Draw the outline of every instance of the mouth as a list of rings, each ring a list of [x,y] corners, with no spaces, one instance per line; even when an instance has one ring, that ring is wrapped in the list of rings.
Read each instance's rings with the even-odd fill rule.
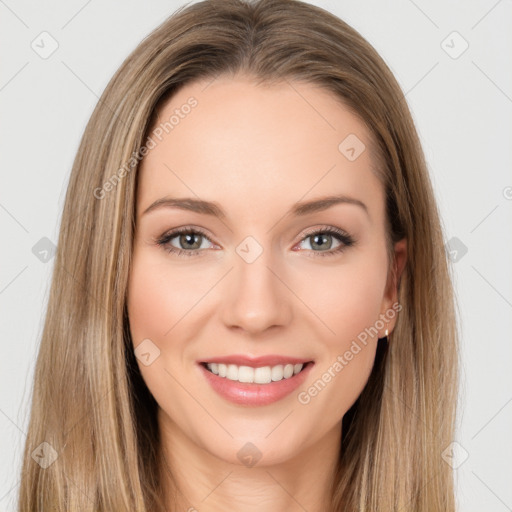
[[[307,361],[300,363],[292,362],[288,362],[284,364],[253,366],[243,365],[239,365],[231,363],[205,362],[200,363],[207,371],[221,378],[241,383],[252,384],[269,384],[292,378],[304,371],[310,366],[314,364],[313,361]]]
[[[298,387],[303,385],[315,363],[311,360],[304,360],[282,356],[266,356],[255,359],[244,356],[228,356],[221,358],[217,358],[206,361],[198,362],[198,367],[207,384],[222,398],[239,406],[252,407],[269,405],[291,395]]]

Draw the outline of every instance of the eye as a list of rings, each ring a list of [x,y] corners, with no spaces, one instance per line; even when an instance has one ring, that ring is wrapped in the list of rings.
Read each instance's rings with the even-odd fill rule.
[[[156,241],[157,244],[161,246],[170,253],[174,253],[180,256],[191,256],[196,255],[201,252],[201,249],[205,249],[208,247],[204,247],[202,242],[209,239],[204,232],[196,228],[184,227],[172,231],[165,234]],[[170,243],[176,238],[176,244]]]
[[[313,253],[313,257],[317,256],[330,256],[335,255],[354,245],[355,241],[349,234],[337,228],[330,226],[325,226],[327,227],[318,228],[313,231],[308,232],[301,242],[302,245],[303,241],[310,240],[309,244],[312,249],[308,249]],[[332,249],[333,239],[337,241],[339,245]]]
[[[156,243],[170,253],[186,257],[199,255],[203,250],[209,248],[204,246],[203,242],[207,241],[212,243],[208,236],[201,230],[197,228],[185,227],[181,227],[166,233],[156,240]],[[309,243],[311,249],[307,249],[314,256],[331,256],[340,253],[349,247],[355,245],[355,240],[347,233],[337,228],[331,226],[327,226],[307,232],[299,244],[303,244],[306,240],[311,239]],[[332,249],[333,239],[338,242],[338,246]]]

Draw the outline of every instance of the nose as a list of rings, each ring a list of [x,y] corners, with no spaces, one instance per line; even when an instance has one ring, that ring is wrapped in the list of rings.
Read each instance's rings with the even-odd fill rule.
[[[229,328],[238,328],[251,334],[263,332],[272,327],[288,325],[292,317],[292,306],[293,294],[281,272],[275,270],[270,257],[265,250],[254,262],[249,263],[237,256],[234,260],[234,268],[230,273],[225,287],[222,291],[224,297],[222,301],[221,314],[224,324]]]

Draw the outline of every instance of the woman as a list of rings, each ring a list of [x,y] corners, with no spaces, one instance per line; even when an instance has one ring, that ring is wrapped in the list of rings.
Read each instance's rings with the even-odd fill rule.
[[[444,511],[455,511],[451,469],[440,456],[452,440],[457,388],[457,339],[454,300],[439,215],[418,137],[401,90],[386,64],[358,33],[327,11],[298,1],[264,0],[250,4],[237,0],[211,0],[180,9],[147,37],[122,65],[105,90],[83,136],[68,187],[45,326],[36,369],[31,417],[25,450],[19,510],[141,511],[220,510]]]

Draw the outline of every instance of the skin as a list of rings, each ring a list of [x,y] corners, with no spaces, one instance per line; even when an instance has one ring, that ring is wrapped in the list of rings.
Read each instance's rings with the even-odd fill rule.
[[[309,84],[293,82],[269,86],[255,85],[250,76],[235,76],[188,84],[164,105],[159,116],[165,121],[193,95],[199,103],[144,158],[140,170],[136,210],[136,231],[128,295],[128,311],[134,348],[148,338],[161,354],[147,366],[138,361],[143,378],[159,406],[158,418],[164,454],[180,488],[177,504],[169,501],[168,510],[235,511],[323,511],[328,509],[329,491],[340,447],[341,419],[363,390],[374,362],[377,338],[393,330],[397,316],[389,320],[308,404],[301,404],[296,396],[321,378],[364,329],[372,326],[397,300],[396,280],[390,277],[386,255],[385,200],[383,188],[372,168],[369,133],[362,122],[329,92]],[[280,401],[265,406],[245,407],[224,400],[207,384],[196,361],[230,354],[264,355],[282,354],[316,361],[304,385]],[[170,230],[183,226],[202,228],[209,238],[198,238],[199,256],[174,255],[154,241]],[[153,202],[164,197],[192,197],[215,202],[227,213],[225,219],[166,206],[143,213]],[[364,202],[369,213],[355,204],[343,203],[299,217],[286,214],[295,203],[334,194],[344,194]],[[330,226],[343,230],[355,239],[355,244],[334,255],[321,257],[344,243],[327,234],[328,245],[319,248],[306,232]],[[355,134],[367,147],[355,161],[349,161],[337,147],[349,134]],[[246,236],[252,236],[262,248],[262,254],[250,264],[235,251]],[[262,455],[256,466],[246,467],[236,455],[250,441]],[[394,246],[398,277],[405,266],[406,244],[404,239]],[[166,245],[190,251],[177,235]]]

